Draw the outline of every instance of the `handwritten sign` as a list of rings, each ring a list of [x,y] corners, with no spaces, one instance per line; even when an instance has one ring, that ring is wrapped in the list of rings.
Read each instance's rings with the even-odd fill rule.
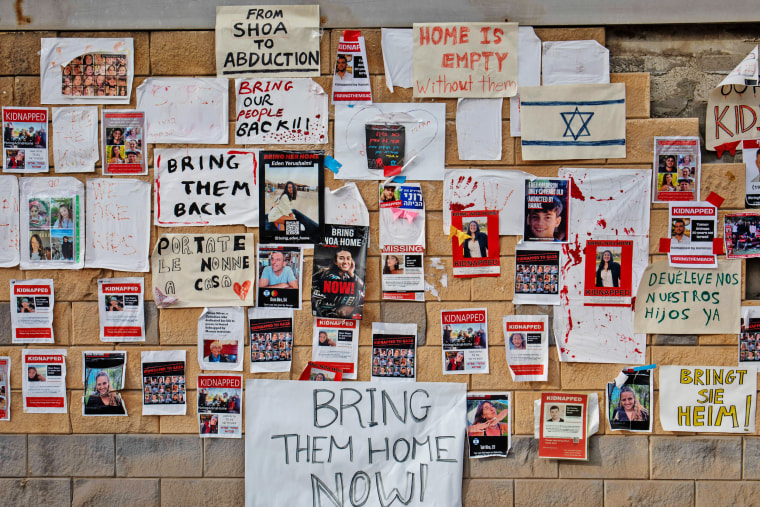
[[[235,144],[324,144],[328,142],[328,96],[320,85],[310,79],[277,79],[245,80],[239,79],[235,81],[236,93],[236,121]]]
[[[726,433],[755,433],[755,416],[757,377],[755,369],[700,366],[661,366],[659,375],[660,397],[660,421],[665,431],[717,432]]]
[[[18,265],[20,260],[19,249],[19,186],[17,177],[12,175],[2,175],[0,178],[0,267],[12,267]]]
[[[229,135],[228,118],[228,80],[223,78],[148,78],[137,88],[137,109],[145,112],[147,120],[147,143],[170,143],[227,144]]]
[[[413,28],[413,97],[463,97],[478,98],[514,96],[517,92],[518,64],[518,23],[414,23]]]
[[[246,391],[246,506],[270,503],[300,505],[460,505],[463,452],[466,416],[466,384],[440,383],[382,383],[354,382],[347,388],[344,383],[255,380],[247,380]],[[282,487],[282,477],[288,477],[288,487]],[[263,454],[271,458],[266,460],[256,459]]]
[[[669,268],[667,260],[651,264],[645,270],[638,289],[634,325],[635,333],[693,334],[738,334],[740,330],[741,277],[741,261],[736,260],[719,261],[717,270],[709,269],[687,269]]]
[[[239,77],[274,76],[281,77],[316,77],[320,75],[320,22],[318,5],[279,5],[275,6],[218,6],[216,12],[216,60],[218,76]]]
[[[155,150],[156,181],[154,224],[162,227],[242,224],[256,228],[259,218],[255,199],[258,194],[256,174],[257,170],[257,152],[253,150],[232,150],[226,149],[177,149]]]
[[[174,308],[187,307],[253,306],[253,280],[256,272],[253,254],[254,234],[244,233],[242,234],[163,234],[158,240],[152,254],[152,277],[154,288],[154,294],[157,304]]]
[[[85,266],[89,268],[102,268],[133,272],[146,272],[150,270],[150,264],[148,258],[150,234],[150,199],[151,187],[150,183],[129,179],[98,178],[86,180],[86,237]]]
[[[95,163],[99,160],[98,141],[98,107],[64,108],[54,107],[52,116],[53,124],[53,154],[56,173],[85,172],[95,172]]]

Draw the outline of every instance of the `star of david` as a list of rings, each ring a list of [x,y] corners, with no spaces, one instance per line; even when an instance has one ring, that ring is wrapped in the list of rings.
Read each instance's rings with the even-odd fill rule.
[[[560,113],[566,126],[565,132],[563,133],[563,137],[571,137],[575,140],[583,136],[590,136],[588,128],[588,123],[595,113],[591,112],[580,112],[577,106],[573,112],[566,112]]]

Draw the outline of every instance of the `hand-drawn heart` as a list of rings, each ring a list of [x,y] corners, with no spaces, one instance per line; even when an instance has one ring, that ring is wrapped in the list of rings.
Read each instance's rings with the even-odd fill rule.
[[[242,286],[236,282],[233,286],[233,290],[238,296],[241,300],[245,301],[250,288],[252,284],[250,280],[243,282]]]

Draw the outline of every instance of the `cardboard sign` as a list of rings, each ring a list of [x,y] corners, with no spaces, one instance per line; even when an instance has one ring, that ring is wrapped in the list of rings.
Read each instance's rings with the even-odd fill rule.
[[[463,97],[478,98],[515,96],[517,89],[518,65],[518,23],[413,23],[413,67],[414,79],[413,94],[414,98],[427,97]]]
[[[348,505],[348,500],[357,505],[460,505],[466,413],[466,384],[397,382],[385,383],[352,382],[348,388],[347,383],[282,381],[255,379],[246,382],[246,506],[266,504],[299,505]],[[311,450],[308,457],[295,449],[306,447],[308,441]],[[283,477],[287,477],[287,487],[283,487]]]

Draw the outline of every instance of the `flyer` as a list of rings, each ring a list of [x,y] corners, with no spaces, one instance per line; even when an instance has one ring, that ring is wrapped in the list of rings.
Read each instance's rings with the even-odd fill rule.
[[[313,244],[318,243],[324,222],[324,174],[324,151],[260,151],[259,189],[259,231],[261,243],[288,243]]]
[[[453,276],[459,278],[482,277],[498,277],[500,272],[499,212],[494,210],[466,210],[464,211],[452,211],[451,216],[451,235],[453,258]]]
[[[467,430],[469,454],[469,458],[500,457],[506,457],[511,447],[511,435],[510,426],[511,422],[510,411],[511,406],[510,393],[483,393],[469,392],[467,396]]]
[[[103,109],[101,125],[102,153],[103,166],[102,175],[148,175],[147,161],[148,157],[147,145],[144,141],[145,129],[145,115],[144,111]]]
[[[344,30],[339,40],[333,82],[332,102],[354,105],[372,103],[371,87],[368,69],[365,40],[359,30]]]
[[[342,377],[346,379],[357,379],[357,368],[359,341],[359,321],[351,319],[338,319],[314,318],[312,354],[312,361],[340,369],[343,373]]]
[[[98,300],[100,327],[100,340],[104,342],[138,342],[145,341],[144,285],[144,279],[140,277],[131,277],[127,278],[111,278],[98,280]]]
[[[540,417],[539,458],[545,458],[579,460],[588,460],[588,444],[587,425],[588,395],[584,394],[562,393],[551,393],[541,392]]]
[[[0,267],[14,267],[19,265],[20,259],[19,249],[20,233],[19,222],[20,218],[19,207],[19,185],[17,176],[13,175],[0,175],[0,247]]]
[[[669,257],[670,265],[674,267],[713,268],[717,267],[717,256],[713,253],[717,230],[717,219],[718,211],[716,207],[706,202],[699,202],[685,205],[677,203],[669,203],[669,230],[670,244]]]
[[[202,370],[243,371],[245,324],[245,310],[241,307],[220,307],[218,308],[205,308],[199,318],[197,331],[198,339],[198,362]]]
[[[303,253],[301,247],[297,246],[263,245],[258,243],[257,250],[257,263],[258,269],[256,302],[258,308],[284,308],[301,309],[301,301],[303,262]]]
[[[760,257],[760,237],[758,237],[758,229],[760,226],[760,215],[756,212],[741,212],[737,213],[726,213],[724,216],[724,236],[726,255],[727,259],[734,259]]]
[[[383,300],[401,300],[424,301],[424,283],[425,209],[420,183],[402,184],[389,183],[379,185],[379,223],[380,227],[379,238],[381,251]]]
[[[630,367],[623,370],[614,382],[607,383],[607,412],[610,429],[614,431],[623,430],[641,432],[652,432],[652,394],[651,371]]]
[[[506,346],[506,357],[512,379],[519,382],[530,381],[546,381],[548,377],[548,366],[549,358],[548,348],[549,338],[548,315],[509,315],[503,317],[503,327]]]
[[[251,356],[250,373],[282,372],[289,372],[291,368],[293,345],[293,335],[294,329],[292,309],[266,309],[248,308],[248,314],[251,348],[250,352]]]
[[[700,151],[700,137],[654,137],[654,166],[657,170],[653,179],[653,202],[688,201],[698,201],[700,194],[701,164]]]
[[[760,307],[750,306],[742,306],[741,311],[741,329],[739,337],[739,366],[747,367],[760,370]]]
[[[416,380],[416,363],[417,325],[408,323],[384,323],[372,322],[372,367],[371,380]]]
[[[596,240],[588,239],[586,243],[585,254],[584,293],[584,306],[630,306],[632,295],[633,262],[634,240]]]
[[[61,173],[95,172],[95,166],[99,159],[98,138],[98,108],[94,106],[84,107],[52,107],[52,147],[55,172]]]
[[[197,409],[200,438],[242,438],[242,408],[243,400],[242,375],[214,375],[198,374]]]
[[[55,300],[54,295],[54,279],[38,279],[20,280],[10,279],[10,300],[12,332],[12,344],[31,343],[54,343],[53,322]]]
[[[745,207],[756,207],[760,206],[760,140],[755,139],[751,140],[742,140],[743,159],[745,166]]]
[[[309,361],[300,376],[298,381],[331,381],[340,382],[342,379],[343,372],[341,368],[334,367],[324,363]]]
[[[386,177],[394,176],[400,173],[404,164],[405,156],[405,125],[398,123],[392,123],[372,124],[368,123],[365,126],[367,169],[382,169]]]
[[[84,366],[83,373],[84,395],[82,401],[82,415],[87,416],[127,416],[127,409],[119,392],[125,387],[125,379],[127,351],[83,351],[83,358]]]
[[[143,384],[143,397],[142,415],[183,415],[187,414],[186,387],[186,350],[148,351],[141,352],[141,365]]]
[[[49,171],[48,141],[48,108],[16,107],[2,107],[3,121],[3,164],[4,172],[19,173],[37,173]]]
[[[22,358],[23,382],[22,388],[23,398],[23,413],[67,413],[66,372],[65,358],[67,354],[67,349],[22,349]]]
[[[548,243],[539,247],[535,245],[525,245],[517,244],[515,248],[516,261],[515,268],[515,278],[513,304],[529,304],[560,305],[560,292],[562,285],[560,268],[561,250],[561,245]]]
[[[365,291],[366,259],[369,240],[369,227],[331,224],[326,224],[324,237],[314,248],[312,283],[312,312],[313,316],[344,319],[362,319]]]
[[[568,206],[569,179],[525,179],[525,204],[524,213],[525,221],[523,241],[552,242],[567,242],[568,236],[569,211]]]
[[[7,356],[2,356],[0,359],[0,421],[10,421],[11,411],[11,386],[10,382],[11,362],[11,358]]]
[[[444,375],[461,374],[489,373],[489,365],[487,327],[487,308],[470,308],[455,310],[441,310],[443,371]]]

